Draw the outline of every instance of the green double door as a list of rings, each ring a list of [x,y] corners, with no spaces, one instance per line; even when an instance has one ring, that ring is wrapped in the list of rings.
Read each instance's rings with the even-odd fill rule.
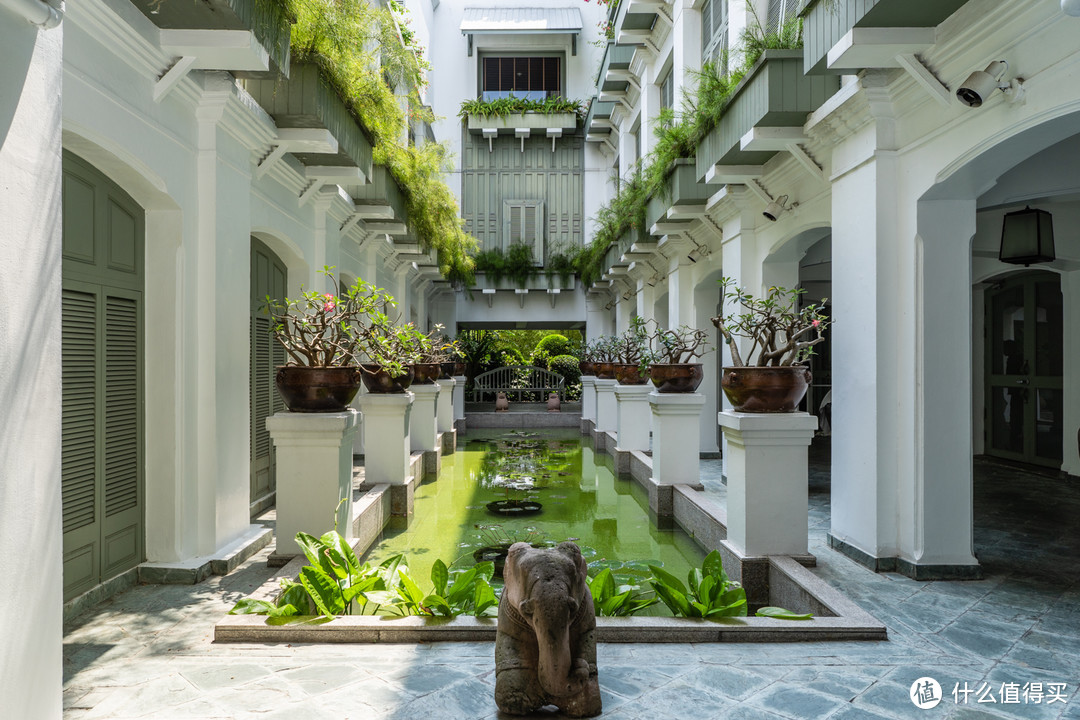
[[[986,452],[990,455],[1032,464],[1060,467],[1063,455],[1063,299],[1058,275],[1043,271],[1035,271],[1007,278],[986,291]]]
[[[265,424],[266,417],[286,409],[274,385],[275,368],[285,363],[284,349],[272,337],[270,316],[265,312],[266,297],[281,299],[286,296],[286,267],[278,256],[262,242],[252,236],[251,242],[250,367],[250,449],[250,513],[253,518],[275,502],[276,489],[274,448]]]
[[[143,358],[143,283],[144,211],[122,189],[80,158],[65,152],[63,160],[62,359],[62,457],[63,578],[65,599],[69,599],[140,563],[144,557]]]

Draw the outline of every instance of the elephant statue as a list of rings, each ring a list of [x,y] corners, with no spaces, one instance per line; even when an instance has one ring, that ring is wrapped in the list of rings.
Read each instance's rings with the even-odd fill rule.
[[[534,548],[529,543],[519,542],[510,547],[503,572],[505,584],[499,605],[495,658],[496,672],[495,702],[502,712],[518,715],[528,714],[546,705],[555,705],[568,717],[592,717],[601,713],[601,705],[596,662],[595,616],[593,601],[587,585],[587,566],[577,545],[571,542],[564,542],[553,548]]]

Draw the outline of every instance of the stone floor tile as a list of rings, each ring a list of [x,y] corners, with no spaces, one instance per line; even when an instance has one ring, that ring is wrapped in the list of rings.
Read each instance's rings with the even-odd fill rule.
[[[641,716],[661,720],[672,718],[679,720],[690,718],[707,718],[724,716],[734,705],[731,701],[707,688],[700,687],[682,680],[676,680],[643,695],[627,705]]]
[[[844,706],[846,702],[836,697],[809,689],[803,686],[787,684],[780,682],[769,686],[749,699],[750,704],[787,717],[802,720],[806,718],[824,718]]]
[[[210,691],[222,688],[239,686],[258,678],[268,676],[271,672],[262,665],[251,663],[229,663],[201,663],[197,666],[182,669],[179,673],[201,691]]]

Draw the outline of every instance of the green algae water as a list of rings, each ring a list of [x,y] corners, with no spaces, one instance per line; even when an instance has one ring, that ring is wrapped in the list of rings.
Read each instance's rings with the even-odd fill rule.
[[[574,540],[581,548],[591,575],[609,566],[619,582],[637,585],[650,575],[648,564],[660,565],[677,577],[685,578],[690,568],[701,564],[705,553],[682,529],[660,530],[650,521],[647,492],[631,479],[615,477],[610,456],[595,453],[574,429],[472,430],[459,444],[456,453],[443,457],[440,477],[423,482],[416,490],[413,517],[407,529],[387,529],[364,559],[376,563],[398,552],[406,556],[411,574],[426,588],[433,561],[441,558],[451,569],[469,567],[479,559],[493,559],[483,549],[521,540],[538,544]],[[508,517],[494,514],[487,505],[499,501],[540,503],[543,509],[535,515]],[[649,609],[665,613],[660,605]]]

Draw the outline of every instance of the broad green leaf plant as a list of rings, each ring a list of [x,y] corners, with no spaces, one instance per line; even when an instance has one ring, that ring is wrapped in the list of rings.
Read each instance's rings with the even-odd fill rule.
[[[701,568],[693,568],[688,572],[687,585],[660,567],[653,565],[649,566],[654,576],[650,583],[658,596],[676,617],[701,618],[715,618],[747,615],[747,602],[744,588],[738,583],[729,579],[723,568],[720,553],[714,550],[705,559]]]

